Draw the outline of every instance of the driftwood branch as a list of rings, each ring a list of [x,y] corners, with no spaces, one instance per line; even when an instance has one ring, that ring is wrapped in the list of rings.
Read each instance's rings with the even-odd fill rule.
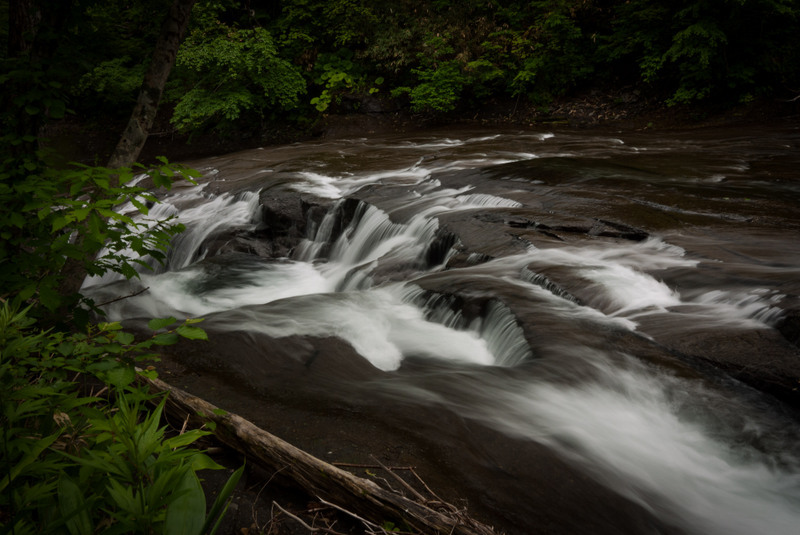
[[[272,470],[280,470],[282,476],[288,477],[311,496],[316,496],[324,503],[336,504],[343,509],[353,510],[370,522],[379,526],[389,521],[399,525],[406,525],[417,532],[429,534],[496,535],[493,529],[475,520],[451,506],[446,514],[394,492],[384,489],[372,481],[364,479],[321,460],[269,433],[247,420],[235,414],[226,412],[206,401],[157,379],[143,379],[150,383],[151,388],[161,391],[168,391],[167,409],[182,418],[190,415],[197,423],[212,421],[215,425],[214,433],[220,441],[243,454],[250,461]]]

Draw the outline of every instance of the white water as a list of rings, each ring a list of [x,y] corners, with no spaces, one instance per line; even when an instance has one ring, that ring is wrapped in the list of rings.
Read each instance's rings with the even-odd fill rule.
[[[723,328],[772,326],[780,316],[782,310],[776,306],[783,296],[765,289],[709,290],[693,296],[682,296],[678,289],[670,287],[658,278],[658,273],[670,268],[690,268],[698,266],[699,261],[687,258],[681,248],[669,245],[660,240],[652,239],[638,244],[552,248],[536,250],[531,256],[530,265],[546,268],[570,266],[587,283],[580,290],[593,297],[589,300],[592,306],[608,314],[634,319],[639,316],[661,313],[683,316],[692,321],[701,320],[707,325]]]
[[[516,207],[518,202],[485,194],[468,194],[469,187],[458,190],[439,190],[423,200],[415,199],[421,210],[406,223],[393,223],[388,213],[367,204],[359,206],[354,220],[332,244],[325,262],[316,262],[323,245],[332,240],[332,217],[326,217],[311,238],[296,252],[297,261],[286,259],[279,262],[246,261],[237,257],[231,262],[199,263],[205,256],[203,242],[222,228],[252,229],[258,224],[258,192],[213,196],[207,202],[179,211],[171,204],[168,211],[188,229],[174,241],[163,273],[141,273],[141,284],[150,290],[104,307],[110,319],[119,320],[132,317],[197,317],[220,312],[213,322],[216,328],[259,332],[275,338],[290,336],[336,336],[350,343],[357,352],[380,370],[396,370],[407,355],[482,365],[516,365],[531,354],[509,311],[495,310],[485,318],[457,328],[426,319],[426,309],[415,304],[420,301],[419,291],[402,283],[375,287],[371,275],[380,264],[410,263],[416,272],[426,271],[424,255],[439,226],[434,214],[479,208]],[[87,281],[86,288],[112,280]],[[303,173],[316,185],[319,175]]]
[[[642,365],[629,358],[624,366],[613,364],[601,353],[588,353],[578,356],[594,367],[595,379],[572,387],[543,382],[526,383],[506,381],[492,390],[491,398],[482,399],[474,417],[511,435],[551,445],[613,488],[694,533],[742,535],[754,534],[787,535],[796,533],[800,514],[800,466],[796,457],[768,446],[757,449],[753,444],[785,433],[792,422],[788,420],[765,424],[759,415],[740,405],[729,406],[730,401],[699,384]],[[721,420],[714,410],[724,413],[727,420]]]
[[[501,135],[437,139],[395,144],[390,147],[409,154],[406,166],[392,160],[389,171],[327,170],[323,166],[295,174],[290,188],[328,199],[341,199],[367,186],[405,186],[407,193],[385,201],[383,209],[362,203],[352,224],[337,237],[333,235],[335,217],[332,211],[288,260],[269,261],[236,257],[205,260],[204,241],[225,228],[249,229],[258,224],[258,191],[236,195],[177,194],[159,209],[176,214],[189,230],[175,244],[164,272],[142,275],[141,285],[150,291],[106,306],[110,319],[209,316],[207,324],[214,329],[257,332],[276,338],[291,336],[333,336],[343,339],[375,367],[388,373],[400,369],[408,357],[460,365],[473,382],[463,382],[463,395],[456,400],[425,386],[407,385],[401,398],[438,403],[464,418],[477,420],[510,436],[546,444],[592,476],[645,507],[666,523],[695,534],[794,534],[800,525],[800,469],[795,422],[770,415],[772,408],[638,361],[635,356],[586,346],[579,338],[546,340],[552,361],[563,360],[581,371],[560,370],[546,359],[541,373],[513,309],[498,298],[490,301],[484,316],[467,321],[448,299],[425,292],[412,281],[443,268],[425,264],[425,252],[439,229],[438,217],[470,210],[480,213],[524,208],[518,199],[476,191],[471,186],[445,187],[434,176],[436,172],[495,166],[507,162],[590,153],[664,152],[664,147],[638,148],[617,139],[593,139],[584,147],[573,137],[556,146],[557,135],[529,135],[515,148]],[[702,261],[662,239],[652,238],[640,243],[595,240],[587,243],[528,247],[524,252],[442,274],[471,282],[468,291],[481,296],[503,287],[523,305],[542,306],[541,319],[586,325],[591,329],[636,331],[645,316],[721,329],[768,329],[780,319],[784,294],[770,287],[698,285],[686,288],[665,282],[667,273],[699,271]],[[110,295],[128,293],[118,280],[87,280],[86,287]],[[418,157],[424,151],[454,151],[434,160]],[[521,367],[501,376],[488,373],[493,366]],[[727,173],[745,173],[746,167],[738,166]],[[718,165],[707,176],[718,177]]]

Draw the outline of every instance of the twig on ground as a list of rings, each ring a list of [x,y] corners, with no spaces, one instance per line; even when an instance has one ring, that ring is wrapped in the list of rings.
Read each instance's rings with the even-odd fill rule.
[[[315,532],[320,531],[320,529],[307,524],[306,522],[297,516],[292,513],[288,511],[275,501],[273,499],[272,505],[277,508],[286,515],[299,523],[310,532]]]
[[[418,499],[423,503],[427,501],[425,497],[415,489],[399,476],[385,466],[375,457],[371,455],[371,458],[393,477],[405,488],[410,492]]]
[[[335,466],[340,467],[353,468],[376,469],[380,469],[382,468],[392,470],[404,470],[413,471],[415,467],[409,466],[392,466],[386,467],[380,464],[366,464],[356,463],[334,462],[330,462]]]
[[[317,527],[313,525],[317,517],[315,514],[314,520],[311,525],[310,525],[298,516],[290,512],[275,501],[272,501],[273,508],[277,508],[282,512],[299,523],[308,530],[313,533],[320,532],[327,533],[333,535],[346,535],[331,528],[336,524],[335,520],[329,527]],[[273,511],[273,521],[275,516]]]
[[[95,305],[94,306],[98,307],[98,308],[118,301],[129,298],[134,297],[145,292],[149,290],[149,286],[142,289],[124,296],[120,296],[111,300]]]
[[[286,468],[288,466],[284,466],[277,470],[272,473],[269,478],[261,487],[257,493],[255,498],[251,507],[251,514],[253,521],[257,528],[257,529],[261,529],[258,520],[258,514],[256,506],[262,493],[267,487],[276,475]]]

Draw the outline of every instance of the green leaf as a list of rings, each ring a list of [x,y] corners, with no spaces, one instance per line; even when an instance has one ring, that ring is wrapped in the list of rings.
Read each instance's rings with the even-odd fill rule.
[[[108,493],[118,507],[124,511],[137,515],[142,514],[139,505],[139,501],[136,497],[132,488],[124,486],[115,479],[111,478],[107,487],[106,486]]]
[[[219,494],[207,516],[202,528],[201,533],[205,534],[209,533],[213,535],[217,530],[221,521],[224,517],[226,511],[230,502],[230,497],[237,485],[246,467],[243,465],[233,473]],[[216,520],[213,529],[209,531],[210,524]]]
[[[185,338],[195,340],[208,340],[207,333],[202,329],[197,327],[193,327],[186,325],[180,325],[176,330],[177,334]]]
[[[217,470],[224,469],[224,467],[220,465],[208,456],[204,454],[198,454],[192,456],[192,461],[191,465],[193,470],[197,471],[202,470]]]
[[[39,299],[42,305],[43,305],[50,310],[53,311],[61,304],[62,298],[60,294],[54,289],[49,286],[43,285],[39,289]]]
[[[58,119],[63,118],[66,112],[66,106],[63,100],[49,100],[49,106],[48,113],[50,117],[54,119]]]
[[[137,209],[141,214],[146,215],[150,212],[146,205],[141,202],[136,198],[132,196],[131,196],[129,200]]]
[[[148,323],[148,328],[155,331],[165,328],[177,322],[177,319],[174,317],[160,318],[151,319]]]
[[[177,334],[173,333],[161,333],[154,336],[152,340],[156,345],[163,345],[161,346],[171,345],[175,344],[179,338]]]
[[[123,388],[133,382],[136,377],[136,372],[134,367],[130,366],[119,366],[108,371],[105,375],[106,381],[117,388]]]
[[[206,512],[206,499],[200,482],[193,470],[187,470],[184,474],[175,490],[177,497],[168,505],[163,530],[163,535],[199,535],[203,526],[203,522]]]
[[[0,493],[4,490],[10,482],[11,482],[23,472],[25,468],[35,462],[41,453],[47,448],[61,435],[62,431],[60,430],[53,434],[36,441],[31,447],[27,455],[20,461],[16,463],[6,475],[0,479]]]
[[[85,220],[91,211],[91,208],[85,207],[81,208],[75,209],[73,213],[75,218],[75,221],[79,222]]]
[[[68,221],[66,217],[62,215],[55,217],[53,221],[51,232],[55,232],[61,229],[67,225]]]
[[[129,345],[133,343],[135,339],[134,335],[132,333],[124,332],[119,332],[115,338],[118,343],[125,345]]]
[[[164,445],[165,448],[172,449],[183,447],[193,443],[203,436],[207,435],[208,433],[195,430],[183,433],[165,440]]]
[[[66,522],[67,528],[71,535],[91,535],[93,531],[93,527],[88,510],[88,506],[79,487],[69,476],[62,472],[59,477],[58,482],[58,493],[59,509]]]

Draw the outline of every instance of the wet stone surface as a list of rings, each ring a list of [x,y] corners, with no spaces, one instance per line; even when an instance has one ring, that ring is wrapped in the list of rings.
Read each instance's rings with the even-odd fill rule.
[[[799,133],[793,125],[766,125],[741,132],[729,130],[677,131],[660,135],[604,131],[447,130],[404,136],[315,142],[239,153],[195,162],[207,175],[217,216],[195,200],[172,199],[189,226],[198,225],[197,250],[181,256],[196,259],[141,281],[152,290],[108,309],[111,317],[130,321],[155,315],[206,316],[209,344],[183,344],[169,351],[162,365],[164,379],[245,417],[324,460],[368,464],[372,456],[390,465],[412,465],[447,501],[466,504],[473,516],[508,533],[793,533],[798,522],[796,489],[800,487],[798,300],[800,294]],[[123,290],[115,283],[95,288],[99,295]]]

